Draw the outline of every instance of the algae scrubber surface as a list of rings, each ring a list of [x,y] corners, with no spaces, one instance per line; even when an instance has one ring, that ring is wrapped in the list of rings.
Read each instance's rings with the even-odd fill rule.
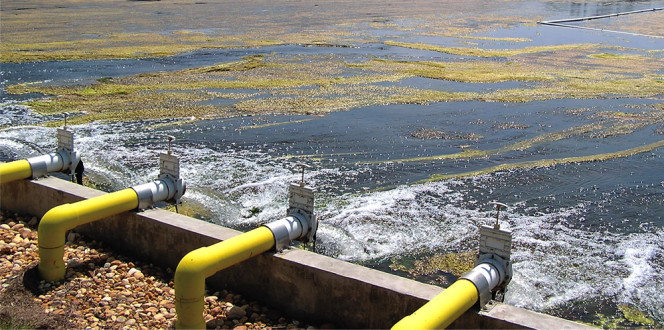
[[[299,181],[299,162],[313,166],[304,179],[318,190],[316,208],[320,221],[317,252],[445,287],[464,269],[477,245],[477,225],[493,223],[492,200],[510,204],[501,223],[514,232],[514,277],[506,297],[506,303],[594,324],[633,327],[664,324],[664,253],[664,38],[538,25],[537,21],[664,7],[664,1],[569,2],[565,1],[445,1],[320,3],[271,1],[178,3],[167,1],[63,1],[55,7],[47,1],[2,1],[0,161],[7,161],[54,150],[56,129],[66,111],[85,165],[87,180],[110,192],[156,178],[158,154],[166,149],[166,135],[173,135],[188,189],[184,201],[188,213],[211,222],[245,230],[284,215],[288,183]],[[652,35],[664,32],[664,10],[580,23],[576,26]]]

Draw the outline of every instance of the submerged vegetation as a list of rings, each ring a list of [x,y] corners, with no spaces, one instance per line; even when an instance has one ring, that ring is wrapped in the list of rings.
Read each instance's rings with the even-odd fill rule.
[[[292,114],[323,115],[329,112],[392,104],[427,104],[452,101],[525,102],[559,99],[608,98],[657,98],[663,96],[664,82],[662,75],[653,73],[664,71],[664,60],[654,52],[595,44],[567,44],[552,46],[525,46],[503,50],[472,47],[445,47],[429,44],[387,40],[382,42],[387,46],[439,52],[456,56],[439,60],[399,60],[370,56],[365,60],[350,62],[337,55],[248,55],[241,60],[174,71],[151,72],[124,77],[103,77],[92,83],[77,85],[61,85],[28,83],[10,86],[5,89],[12,94],[37,93],[46,97],[25,102],[30,107],[43,114],[71,113],[70,124],[80,124],[99,120],[116,121],[181,118],[186,122],[209,118],[264,114]],[[661,104],[640,113],[596,111],[584,115],[588,123],[558,131],[546,132],[493,149],[481,150],[467,146],[457,153],[378,161],[373,163],[422,162],[489,158],[527,150],[539,145],[571,138],[603,138],[631,133],[649,125],[664,124]],[[518,168],[530,168],[617,158],[660,148],[662,143],[658,142],[650,145],[604,154],[500,164],[487,168],[464,173],[432,175],[426,182],[471,176]],[[200,31],[176,30],[160,37],[164,43],[173,42],[190,47],[192,43],[206,41],[206,48],[221,40],[210,38]],[[412,138],[479,141],[485,138],[480,134],[421,129],[410,134]],[[475,88],[471,91],[423,88],[421,84],[409,82],[413,78],[462,84],[492,84],[489,88]],[[112,39],[121,44],[137,40],[147,41],[148,35],[133,35],[136,39],[115,35]],[[299,40],[313,46],[334,45],[334,39]],[[468,29],[458,29],[456,37],[468,40],[492,40],[496,38],[468,37]],[[494,129],[528,129],[513,122],[494,125]],[[76,41],[77,48],[98,47],[102,41]],[[522,39],[497,38],[500,42],[528,43]],[[273,123],[240,128],[249,129],[278,125]],[[313,157],[318,160],[325,159],[320,155],[301,155],[296,157]],[[139,52],[132,50],[132,54],[153,54],[157,51]],[[572,112],[568,115],[577,116],[585,111]],[[53,126],[61,125],[59,121],[45,124]],[[67,49],[66,42],[58,45]],[[390,28],[401,29],[398,24]]]
[[[657,325],[654,320],[650,318],[636,307],[630,304],[619,304],[616,309],[616,313],[607,315],[603,313],[597,313],[589,324],[593,326],[600,327],[605,329],[634,328],[656,329],[661,327],[661,325]]]
[[[475,46],[444,46],[418,42],[383,40],[385,46],[437,52],[450,55],[439,60],[400,60],[370,56],[363,60],[350,62],[337,55],[247,55],[242,60],[173,71],[152,72],[123,77],[103,77],[92,83],[73,85],[29,83],[7,86],[7,92],[13,94],[41,93],[45,97],[24,103],[42,114],[71,113],[70,124],[79,124],[102,120],[113,121],[184,118],[182,122],[250,114],[299,114],[318,115],[364,107],[394,104],[425,104],[454,101],[521,102],[576,98],[657,98],[663,96],[664,80],[659,72],[664,71],[664,60],[657,52],[586,43],[537,46],[529,46],[530,39],[475,35],[483,29],[528,23],[523,18],[484,16],[486,23],[481,27],[459,20],[428,24],[424,34],[425,11],[418,13],[421,22],[375,19],[366,28],[355,30],[366,22],[359,15],[336,25],[330,17],[325,28],[305,35],[286,31],[291,17],[276,18],[279,28],[272,27],[261,34],[248,32],[218,33],[193,27],[162,30],[159,16],[148,16],[141,24],[155,27],[159,33],[125,31],[120,28],[92,29],[92,22],[80,21],[81,37],[58,39],[45,33],[46,28],[37,23],[32,38],[25,38],[25,30],[16,28],[16,24],[39,18],[41,11],[20,10],[12,18],[3,13],[2,61],[114,58],[164,56],[202,48],[244,47],[294,43],[318,47],[343,45],[347,42],[377,42],[369,29],[391,29],[409,34],[458,38],[462,45],[470,40],[513,43],[509,49],[486,49]],[[586,124],[522,139],[498,148],[481,150],[467,146],[457,153],[380,161],[376,163],[421,162],[489,158],[572,137],[601,138],[630,133],[652,124],[663,124],[661,103],[641,113],[598,112],[588,115]],[[549,166],[556,164],[616,158],[661,147],[661,141],[650,145],[607,154],[502,164],[466,173],[433,175],[430,181],[483,174],[507,169]],[[476,134],[423,129],[411,133],[412,138],[479,141],[485,137]],[[409,82],[411,78],[462,84],[492,84],[487,88],[474,88],[472,92],[454,88],[431,89]],[[528,129],[516,123],[502,123],[494,129]],[[118,7],[137,6],[148,12],[153,9],[141,5],[122,3]],[[116,9],[108,8],[104,15],[118,17]],[[243,127],[242,129],[269,127],[276,123]],[[63,15],[64,11],[56,10],[49,15]],[[83,25],[97,32],[82,31]],[[59,125],[60,121],[45,123],[51,126]],[[191,9],[207,10],[201,5]],[[31,45],[22,40],[34,40]]]

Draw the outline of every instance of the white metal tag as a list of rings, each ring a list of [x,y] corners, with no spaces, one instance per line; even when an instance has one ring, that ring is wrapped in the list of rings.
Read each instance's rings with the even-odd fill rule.
[[[488,254],[494,254],[506,260],[510,260],[511,248],[511,231],[507,230],[495,229],[490,226],[482,225],[480,229],[479,255]]]
[[[160,176],[167,175],[171,176],[176,179],[179,179],[180,175],[179,174],[179,158],[175,156],[162,153],[160,156]]]
[[[313,214],[314,210],[314,194],[313,189],[306,187],[302,187],[296,184],[291,184],[289,187],[289,196],[290,194],[289,203],[289,208],[296,208],[304,211],[308,213]]]
[[[58,150],[63,149],[70,151],[70,152],[74,150],[74,142],[73,133],[69,131],[64,129],[58,128],[57,130]]]

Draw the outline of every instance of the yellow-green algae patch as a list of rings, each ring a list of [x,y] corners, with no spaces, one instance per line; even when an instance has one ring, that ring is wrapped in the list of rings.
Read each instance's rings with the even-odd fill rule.
[[[72,118],[72,123],[81,123],[97,120],[121,120],[166,118],[195,116],[200,118],[226,116],[232,111],[251,114],[278,113],[293,113],[320,114],[365,106],[395,103],[421,103],[457,99],[471,99],[468,95],[377,85],[398,81],[408,76],[401,73],[362,72],[349,75],[346,71],[357,69],[348,67],[344,62],[310,57],[316,61],[301,63],[299,57],[292,59],[268,59],[263,56],[249,56],[240,61],[171,72],[145,73],[123,78],[102,79],[92,84],[68,86],[33,84],[22,84],[7,87],[8,92],[13,94],[36,93],[53,96],[49,98],[34,100],[26,103],[41,113],[56,113],[67,112],[83,114]],[[203,103],[218,98],[233,100],[232,108],[207,105]]]
[[[425,276],[435,274],[439,272],[444,272],[459,277],[473,268],[476,258],[477,251],[471,251],[469,252],[442,254],[436,255],[420,260],[415,261],[410,265],[403,264],[393,260],[392,264],[389,266],[392,270],[403,271],[414,277]],[[448,283],[439,283],[443,285]],[[435,282],[441,282],[440,280]]]
[[[655,324],[654,320],[648,317],[642,312],[635,307],[631,305],[627,304],[621,304],[619,307],[620,311],[622,312],[625,319],[633,323],[646,326],[654,326]]]
[[[314,118],[309,118],[307,119],[295,120],[283,122],[266,123],[264,124],[248,125],[239,127],[238,130],[242,130],[255,129],[269,127],[279,126],[293,124],[301,123],[311,121],[316,119]]]
[[[581,49],[585,50],[590,49],[600,48],[601,44],[591,44],[587,43],[579,44],[572,44],[549,46],[540,46],[526,47],[518,49],[504,49],[500,50],[494,49],[469,48],[465,47],[447,47],[421,43],[412,43],[393,41],[384,41],[386,45],[408,48],[433,51],[455,55],[482,57],[486,58],[491,57],[505,57],[526,54],[557,51],[562,50],[574,50]]]
[[[606,315],[602,313],[596,313],[592,319],[588,324],[606,329],[637,328],[653,328],[658,329],[662,327],[635,306],[631,304],[618,304],[616,314],[612,315]]]
[[[531,56],[527,55],[508,61],[481,60],[461,61],[396,61],[373,59],[359,63],[345,63],[334,55],[248,56],[238,61],[176,71],[145,73],[123,78],[101,79],[96,83],[76,86],[60,86],[36,84],[21,84],[7,87],[7,91],[14,94],[39,93],[56,97],[32,101],[27,103],[40,113],[69,112],[83,114],[75,119],[78,124],[95,120],[124,120],[169,118],[182,115],[204,118],[228,116],[234,114],[319,114],[377,105],[402,104],[428,104],[433,102],[456,101],[524,102],[565,98],[648,97],[661,95],[663,82],[660,75],[649,74],[654,70],[664,69],[664,61],[648,57],[648,61],[623,61],[589,57],[590,50],[566,49]],[[432,90],[413,87],[398,87],[393,84],[410,77],[417,77],[473,83],[497,83],[509,81],[527,82],[528,86],[484,92],[461,92]],[[212,106],[214,99],[224,99],[227,106]],[[566,62],[560,58],[575,58],[576,62]]]
[[[487,13],[501,8],[506,0],[498,1],[489,4],[475,0],[445,4],[450,13],[463,12],[477,17],[484,24],[478,25],[452,13],[445,21],[430,13],[438,11],[438,5],[429,1],[416,1],[405,3],[394,3],[389,6],[378,0],[339,3],[334,1],[319,3],[314,6],[307,2],[290,2],[286,11],[281,2],[260,0],[248,2],[238,0],[195,2],[154,2],[115,0],[92,0],[83,2],[79,0],[61,0],[56,7],[48,0],[5,2],[0,15],[3,42],[0,46],[0,57],[3,62],[147,57],[164,56],[204,48],[226,48],[249,47],[282,44],[331,45],[351,43],[379,42],[374,30],[394,29],[414,33],[449,33],[466,35],[480,33],[490,28],[528,21],[525,17],[504,17]]]
[[[514,42],[532,42],[533,40],[529,38],[525,38],[505,37],[493,37],[473,36],[461,36],[460,38],[464,39],[479,40],[501,41]]]
[[[379,59],[374,59],[372,64],[374,69],[379,70],[390,71],[397,70],[406,74],[428,78],[463,82],[478,83],[492,83],[510,81],[541,81],[552,80],[555,76],[555,72],[549,72],[542,70],[536,70],[536,68],[518,63],[510,62],[479,61],[447,62],[415,61],[395,61]]]
[[[506,61],[475,60],[469,61],[457,61],[451,60],[443,62],[421,61],[395,61],[376,59],[364,63],[364,68],[382,72],[394,72],[427,78],[472,83],[491,83],[511,81],[532,82],[527,88],[499,89],[493,92],[477,93],[471,99],[496,102],[522,102],[568,98],[640,97],[656,97],[662,94],[662,81],[660,76],[650,72],[664,69],[664,61],[650,56],[642,55],[624,55],[648,59],[643,61],[623,61],[589,57],[591,51],[580,49],[566,50],[544,53],[536,56],[526,55]]]
[[[423,180],[417,183],[433,182],[452,179],[472,177],[487,174],[503,171],[518,169],[527,169],[545,167],[549,167],[564,164],[603,161],[611,159],[627,157],[664,147],[664,139],[657,142],[643,146],[616,152],[593,155],[586,156],[559,158],[561,159],[548,159],[533,161],[500,164],[500,165],[474,171],[454,174],[440,174],[432,175],[429,179]]]
[[[621,54],[609,53],[605,53],[592,54],[588,55],[588,57],[600,59],[613,60],[640,60],[638,61],[646,60],[646,57],[638,55]]]

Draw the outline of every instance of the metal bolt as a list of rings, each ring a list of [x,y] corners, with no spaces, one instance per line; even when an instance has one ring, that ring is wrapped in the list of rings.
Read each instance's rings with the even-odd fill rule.
[[[498,202],[492,202],[491,204],[495,205],[496,209],[496,221],[494,225],[494,229],[500,229],[499,220],[499,215],[502,208],[506,208],[508,207],[506,204]]]

